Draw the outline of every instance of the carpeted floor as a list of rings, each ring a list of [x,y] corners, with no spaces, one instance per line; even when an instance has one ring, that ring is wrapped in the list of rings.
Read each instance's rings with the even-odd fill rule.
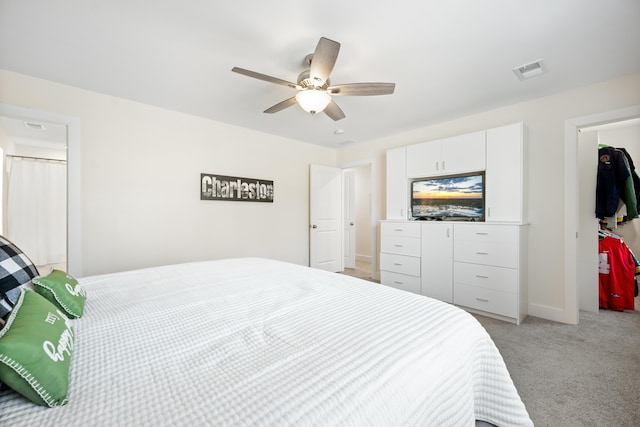
[[[521,397],[535,425],[543,427],[599,426],[640,427],[640,311],[617,312],[600,310],[600,313],[580,312],[580,325],[567,325],[528,316],[520,326],[481,316],[476,317],[492,337],[503,357]],[[636,298],[636,309],[640,309],[640,299]]]

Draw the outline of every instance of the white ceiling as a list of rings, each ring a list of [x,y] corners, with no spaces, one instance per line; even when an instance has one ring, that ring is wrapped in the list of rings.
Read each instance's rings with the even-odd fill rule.
[[[0,0],[0,68],[294,139],[334,147],[349,142],[362,142],[486,110],[634,73],[640,72],[640,0],[476,0],[370,1],[236,0],[232,1],[176,0]],[[312,116],[294,106],[270,116],[261,111],[295,94],[294,90],[230,72],[234,65],[294,82],[303,68],[303,58],[313,51],[321,35],[343,44],[330,80],[334,84],[368,81],[396,82],[395,94],[375,97],[335,97],[347,117],[336,123],[323,114]],[[511,69],[542,58],[549,72],[521,82]]]

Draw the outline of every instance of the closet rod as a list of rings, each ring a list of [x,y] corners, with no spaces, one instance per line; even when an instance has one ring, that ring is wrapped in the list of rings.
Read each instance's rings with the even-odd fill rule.
[[[55,159],[38,157],[28,156],[15,155],[7,154],[6,157],[16,158],[29,159],[40,160],[58,162],[65,163],[68,161],[61,159]]]

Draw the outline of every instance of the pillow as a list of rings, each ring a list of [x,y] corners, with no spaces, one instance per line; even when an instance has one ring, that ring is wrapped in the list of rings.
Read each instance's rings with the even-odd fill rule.
[[[86,296],[84,289],[79,285],[77,280],[63,271],[53,269],[47,276],[41,277],[39,276],[31,279],[36,291],[65,312],[69,316],[73,318],[82,317]]]
[[[70,320],[51,303],[37,293],[21,289],[21,294],[0,334],[0,381],[33,402],[43,406],[55,407],[66,404],[69,380],[69,368],[74,336]]]
[[[39,274],[35,266],[24,253],[5,237],[0,236],[0,317],[4,317],[9,313],[16,302],[20,294],[20,286],[27,283]]]

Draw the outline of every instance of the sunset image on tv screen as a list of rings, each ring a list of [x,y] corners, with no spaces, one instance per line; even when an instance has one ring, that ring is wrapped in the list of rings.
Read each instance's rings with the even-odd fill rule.
[[[477,175],[426,179],[412,182],[412,217],[437,218],[459,218],[474,219],[483,217],[484,204],[483,183],[483,174],[475,174]]]

